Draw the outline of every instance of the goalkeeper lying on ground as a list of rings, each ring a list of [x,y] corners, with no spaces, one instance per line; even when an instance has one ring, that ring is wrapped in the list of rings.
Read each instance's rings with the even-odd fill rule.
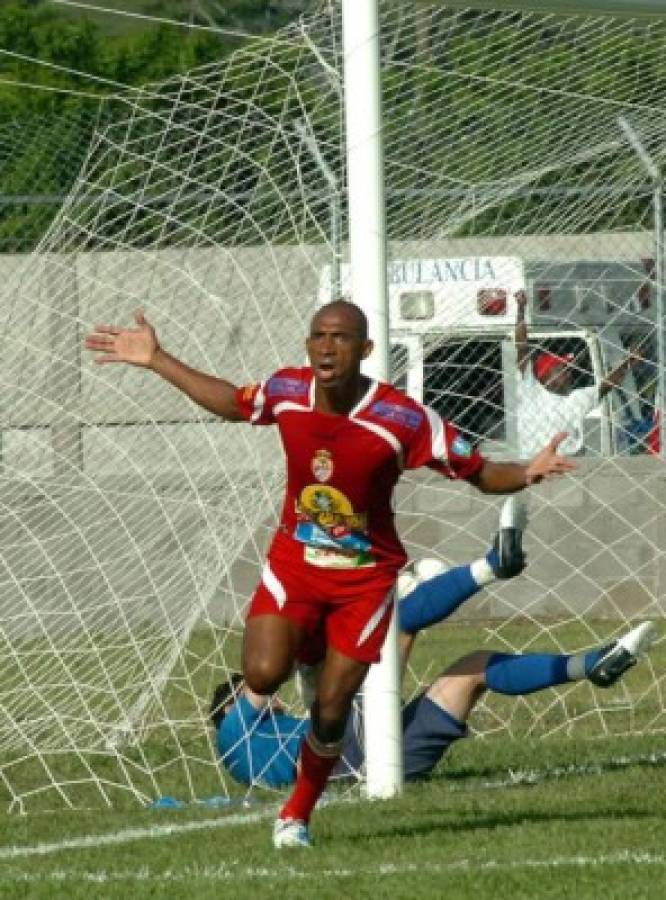
[[[656,638],[653,624],[642,623],[611,644],[574,655],[537,653],[510,654],[478,650],[456,660],[426,690],[404,706],[402,716],[405,779],[413,779],[429,775],[452,743],[468,734],[466,722],[473,708],[486,689],[507,695],[524,695],[571,681],[587,679],[599,687],[611,687]],[[308,720],[286,714],[278,700],[256,694],[244,685],[239,673],[216,688],[211,705],[211,717],[216,730],[217,744],[222,762],[234,779],[246,785],[257,783],[276,789],[294,783],[300,743],[308,727]],[[523,570],[522,531],[526,519],[520,501],[511,496],[502,507],[499,530],[489,554],[470,564],[435,574],[438,562],[426,559],[407,568],[398,581],[400,648],[403,671],[416,637],[421,630],[448,617],[459,605],[497,578],[512,578]],[[361,705],[356,703],[346,728],[342,756],[333,775],[359,774],[363,764]]]

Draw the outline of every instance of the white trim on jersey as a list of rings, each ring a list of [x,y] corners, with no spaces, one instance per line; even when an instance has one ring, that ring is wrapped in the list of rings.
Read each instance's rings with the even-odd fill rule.
[[[253,423],[259,420],[264,411],[265,399],[265,395],[264,390],[265,386],[265,382],[261,382],[254,398],[253,404],[254,410],[250,418],[250,422]]]
[[[286,602],[287,596],[285,588],[273,572],[268,561],[266,561],[262,570],[261,580],[267,589],[274,598],[279,609],[282,609]]]
[[[438,413],[426,405],[422,407],[425,411],[430,425],[431,433],[431,446],[433,459],[443,462],[448,462],[448,454],[446,444],[446,437],[445,428],[442,420]]]
[[[292,401],[283,401],[275,405],[273,413],[275,418],[281,413],[285,411],[293,411],[309,413],[313,411],[309,407],[300,405]]]
[[[349,414],[349,418],[353,419],[364,409],[368,406],[378,389],[380,383],[375,380],[371,380],[370,386],[357,405],[353,408]]]
[[[394,589],[391,588],[385,598],[381,605],[375,612],[365,625],[357,641],[357,647],[364,643],[368,639],[379,624],[387,610],[390,606],[393,599]]]
[[[313,411],[315,407],[315,400],[316,380],[313,373],[311,377],[309,389],[309,407],[310,411]]]
[[[400,441],[389,431],[376,423],[350,417],[351,421],[360,426],[370,431],[387,442],[393,449],[397,457],[400,468],[404,468],[403,450]]]

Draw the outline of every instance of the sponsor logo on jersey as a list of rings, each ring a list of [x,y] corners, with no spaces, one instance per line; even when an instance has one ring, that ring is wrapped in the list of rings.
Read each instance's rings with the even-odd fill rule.
[[[458,434],[453,441],[451,447],[452,452],[457,455],[463,457],[470,457],[472,453],[472,445]]]
[[[328,485],[317,484],[305,486],[296,503],[297,526],[293,536],[298,541],[306,545],[304,558],[311,564],[329,568],[353,568],[366,565],[373,565],[375,561],[371,553],[371,542],[367,534],[367,516],[363,513],[357,513],[349,500],[342,492]]]
[[[370,412],[380,418],[388,420],[396,424],[415,430],[419,427],[423,419],[423,414],[418,411],[396,404],[379,401],[373,404],[370,408]]]
[[[318,482],[323,483],[327,482],[332,477],[334,466],[331,452],[324,448],[316,451],[311,463],[311,471]]]
[[[272,377],[267,384],[267,392],[268,396],[302,397],[307,395],[309,390],[309,385],[304,381],[298,378],[280,377]]]
[[[304,560],[311,565],[327,569],[347,569],[364,568],[376,566],[376,560],[370,554],[364,553],[360,553],[353,556],[349,556],[338,551],[325,548],[306,545],[304,548]]]

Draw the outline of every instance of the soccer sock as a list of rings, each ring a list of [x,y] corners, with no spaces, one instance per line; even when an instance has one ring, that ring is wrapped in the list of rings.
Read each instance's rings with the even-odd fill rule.
[[[457,607],[479,591],[481,587],[496,578],[492,569],[492,555],[496,552],[492,549],[486,557],[476,561],[470,565],[456,567],[423,582],[398,603],[399,626],[402,631],[409,634],[414,634],[427,627],[446,618],[454,612]]]
[[[525,654],[517,655],[497,653],[491,656],[486,666],[485,679],[488,688],[498,693],[509,695],[519,695],[528,694],[552,686],[568,682],[567,667],[568,656],[555,654]]]
[[[586,677],[588,673],[606,651],[606,647],[599,648],[583,653],[572,655],[567,658],[567,671],[568,681],[580,680]]]
[[[517,655],[497,653],[491,656],[486,666],[485,679],[488,688],[498,693],[510,695],[523,695],[568,682],[585,678],[587,674],[603,653],[604,649],[597,649],[588,652],[574,655],[554,654],[523,654]]]
[[[498,552],[492,547],[484,558],[474,561],[471,565],[472,574],[479,586],[482,587],[498,579],[496,573],[499,568],[500,562]]]
[[[293,791],[278,815],[282,819],[292,818],[308,823],[312,812],[325,787],[329,776],[340,756],[342,742],[331,745],[321,744],[310,731],[301,745],[300,764],[295,786]]]

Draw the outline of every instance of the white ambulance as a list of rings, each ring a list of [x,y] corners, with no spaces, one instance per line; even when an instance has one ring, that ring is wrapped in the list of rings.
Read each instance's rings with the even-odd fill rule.
[[[517,450],[516,407],[515,292],[526,289],[529,299],[527,315],[529,342],[533,349],[574,355],[574,388],[596,384],[624,358],[630,345],[640,344],[648,359],[653,351],[654,317],[650,261],[530,261],[508,256],[477,256],[456,258],[409,258],[392,260],[388,267],[392,380],[416,398],[436,408],[493,456],[515,456]],[[648,416],[654,367],[640,366],[642,373],[630,373],[619,391],[612,391],[586,419],[584,445],[587,455],[635,452],[636,441],[628,424]],[[349,267],[341,266],[339,291],[331,289],[329,266],[322,270],[318,298],[320,305],[338,295],[349,296]]]

